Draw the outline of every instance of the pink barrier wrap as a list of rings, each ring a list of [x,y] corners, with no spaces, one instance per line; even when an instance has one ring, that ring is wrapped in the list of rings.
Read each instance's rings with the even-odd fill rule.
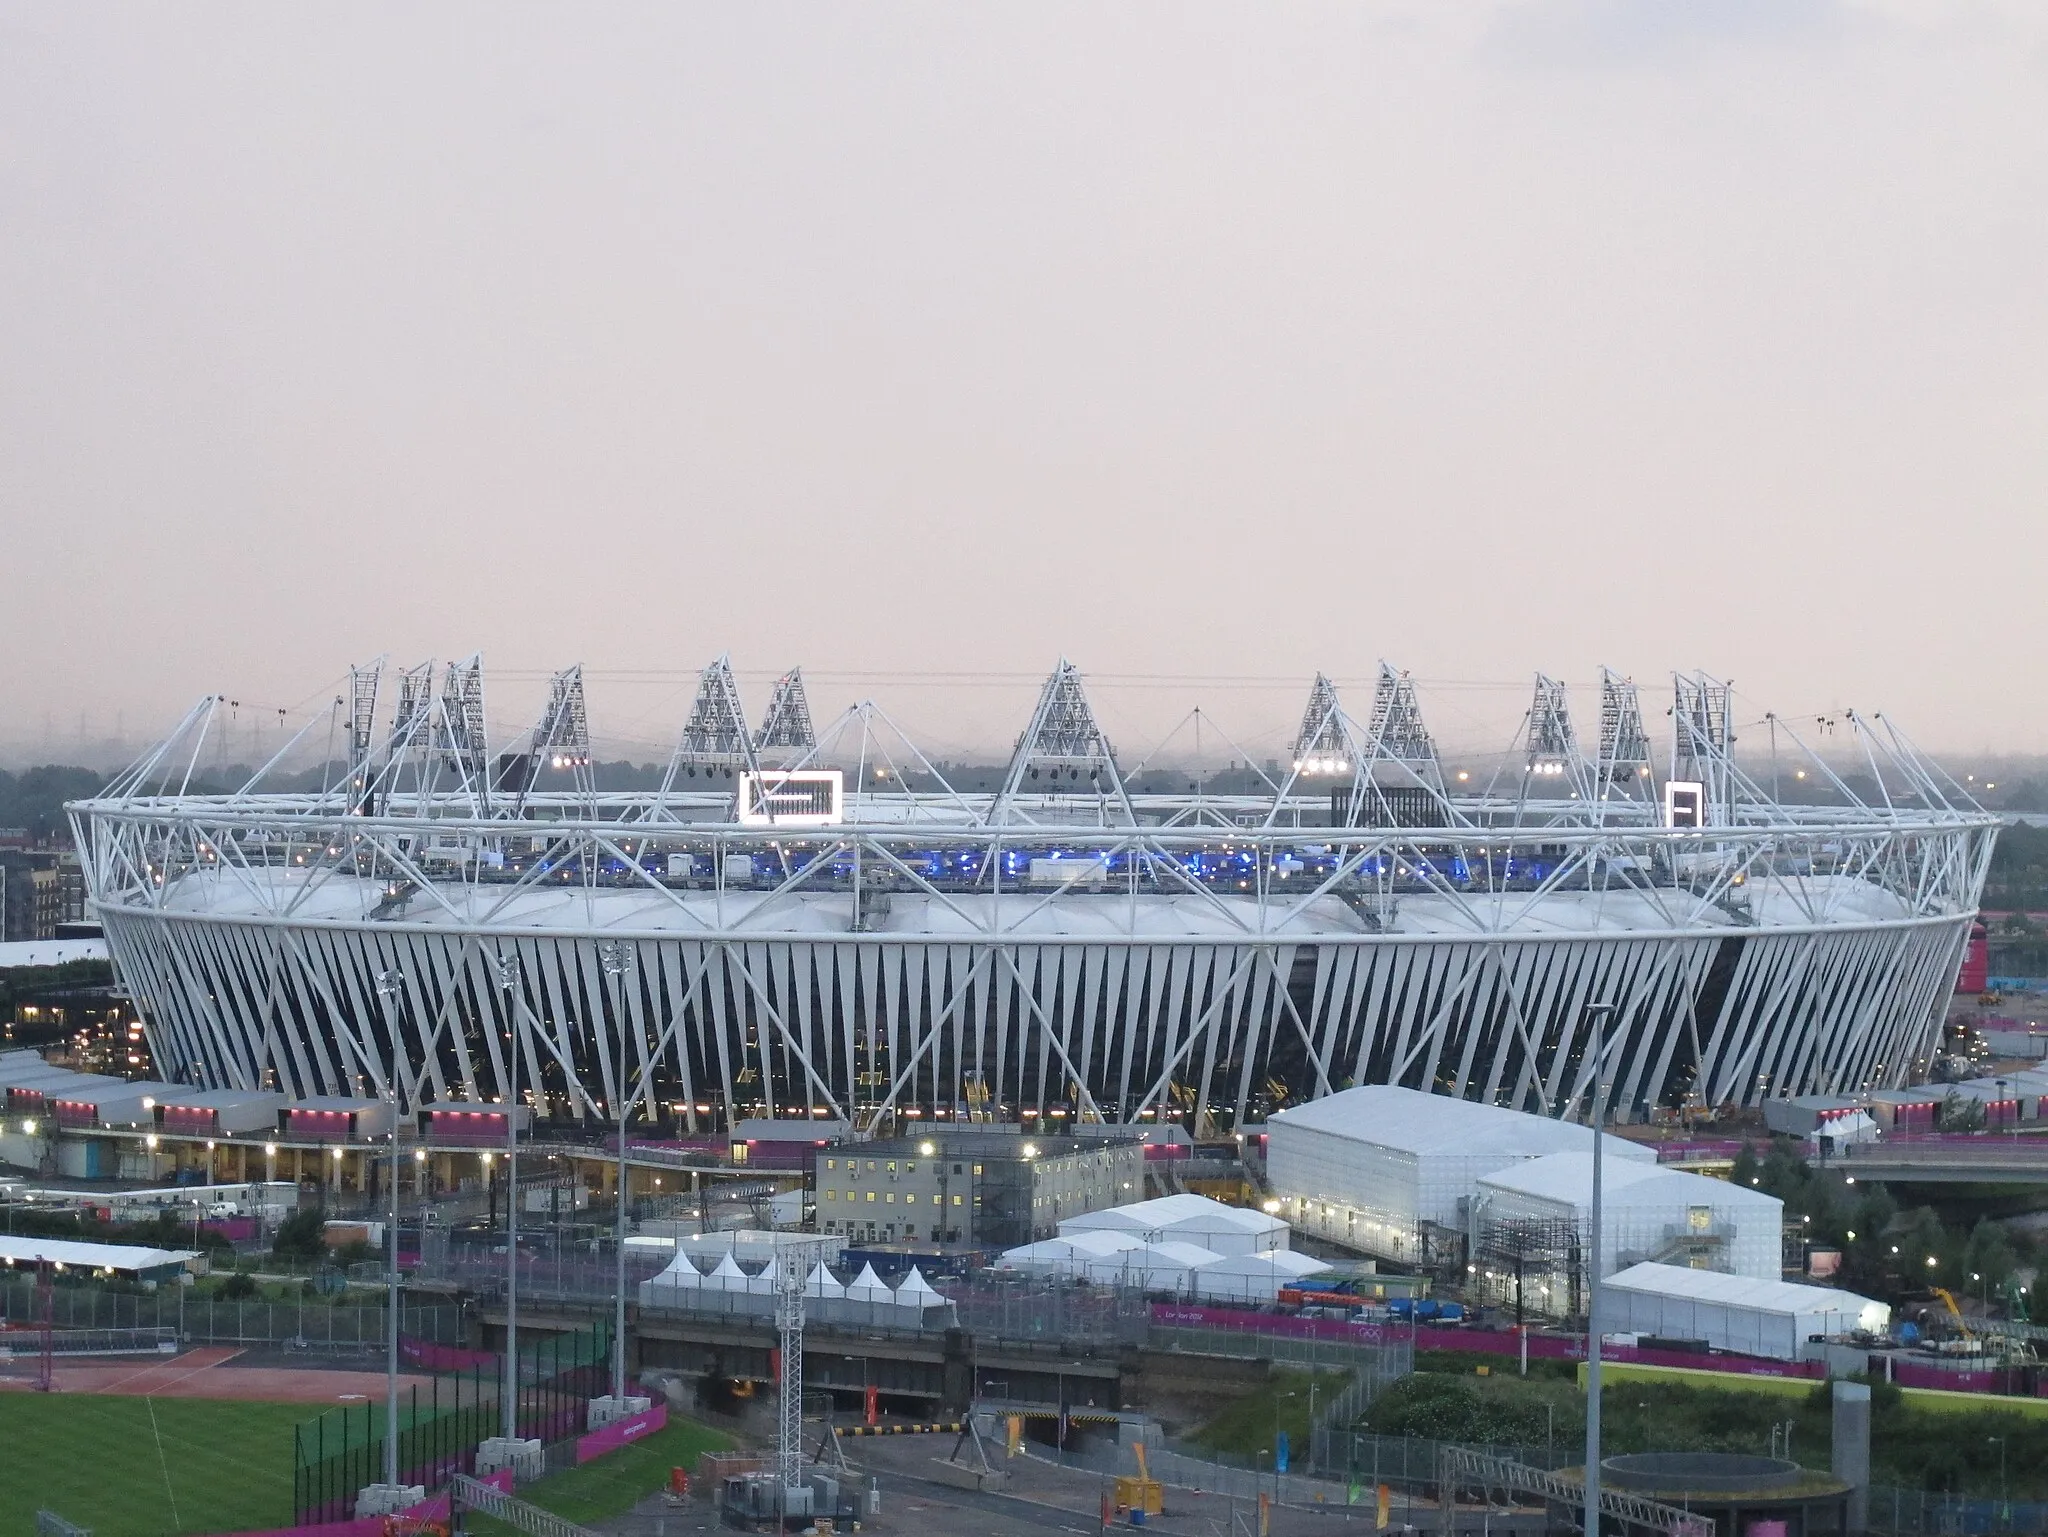
[[[503,1357],[494,1353],[435,1343],[401,1334],[399,1341],[400,1359],[407,1365],[430,1371],[469,1371],[479,1369],[500,1370]]]
[[[386,1527],[385,1518],[370,1517],[350,1520],[226,1534],[222,1537],[382,1537]],[[445,1490],[403,1511],[397,1519],[409,1523],[446,1522],[450,1514],[450,1494]],[[513,1473],[507,1469],[477,1480],[505,1493],[512,1493],[514,1488]]]
[[[1410,1337],[1410,1325],[1403,1321],[1352,1321],[1271,1314],[1236,1308],[1162,1304],[1152,1307],[1153,1321],[1164,1326],[1211,1327],[1282,1337],[1374,1344]],[[1826,1375],[1824,1362],[1791,1362],[1724,1354],[1709,1355],[1609,1344],[1602,1351],[1603,1360],[1751,1375],[1819,1379]],[[1419,1323],[1411,1330],[1415,1348],[1511,1356],[1519,1354],[1521,1340],[1513,1330],[1437,1327]],[[1531,1333],[1528,1338],[1528,1355],[1540,1359],[1583,1359],[1584,1337]]]
[[[668,1414],[667,1403],[657,1401],[647,1410],[580,1437],[576,1444],[576,1459],[579,1465],[662,1429],[666,1425]]]

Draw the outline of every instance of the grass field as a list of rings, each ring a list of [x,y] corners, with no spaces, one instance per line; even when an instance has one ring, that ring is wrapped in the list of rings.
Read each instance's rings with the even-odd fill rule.
[[[670,1468],[680,1466],[694,1473],[697,1458],[705,1451],[723,1449],[732,1444],[727,1436],[691,1421],[673,1418],[663,1430],[587,1464],[519,1488],[519,1497],[578,1523],[586,1524],[627,1511],[645,1496],[667,1486]],[[499,1537],[514,1530],[486,1518],[464,1515],[465,1524],[479,1537]]]
[[[35,1511],[45,1507],[100,1537],[156,1537],[177,1533],[220,1533],[287,1525],[292,1521],[292,1427],[309,1416],[308,1405],[90,1395],[0,1394],[0,1537],[33,1537]]]

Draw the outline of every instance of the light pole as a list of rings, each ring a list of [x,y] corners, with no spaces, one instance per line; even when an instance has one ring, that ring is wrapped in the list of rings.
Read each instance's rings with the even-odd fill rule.
[[[513,1015],[513,994],[518,978],[517,961],[499,954],[494,959],[494,967],[505,1008],[508,1029],[509,1081],[506,1095],[508,1212],[507,1221],[506,1365],[500,1433],[508,1442],[517,1438],[517,1401],[519,1385],[517,1330],[518,1282],[517,1222],[518,1190],[516,1119],[518,1104],[519,1037]]]
[[[624,1001],[621,980],[633,965],[632,951],[623,941],[611,940],[601,947],[600,956],[604,971],[613,983],[614,1024],[618,1042],[618,1073],[615,1089],[618,1108],[616,1245],[616,1296],[613,1389],[615,1403],[625,1398],[626,1263],[625,1258],[627,1185],[628,1173],[626,1140],[628,1107],[626,1088],[627,1058]]]
[[[1594,1076],[1592,1126],[1593,1133],[1588,1280],[1588,1351],[1584,1537],[1600,1537],[1601,1368],[1599,1312],[1602,1254],[1602,1145],[1606,1103],[1605,1078],[1606,1024],[1615,1007],[1610,1004],[1588,1004],[1583,1016],[1592,1028]]]
[[[390,1220],[387,1230],[387,1409],[383,1465],[384,1483],[394,1491],[398,1483],[398,1412],[399,1292],[397,1255],[398,1191],[398,1122],[399,1106],[398,1083],[399,1066],[397,998],[405,977],[394,968],[379,971],[375,986],[385,1002],[386,1021],[390,1039],[390,1069],[387,1087],[390,1104],[391,1187],[390,1194]]]

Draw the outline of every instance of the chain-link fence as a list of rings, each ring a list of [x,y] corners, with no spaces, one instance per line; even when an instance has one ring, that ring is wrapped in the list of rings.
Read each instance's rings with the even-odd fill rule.
[[[410,1386],[401,1399],[395,1462],[400,1483],[440,1488],[457,1473],[474,1473],[476,1447],[502,1430],[500,1367],[479,1361],[464,1370],[433,1375],[424,1387]],[[387,1407],[369,1400],[359,1405],[341,1405],[294,1429],[294,1511],[301,1525],[346,1519],[360,1488],[383,1480]],[[582,1432],[588,1399],[606,1389],[610,1330],[601,1322],[576,1334],[543,1337],[522,1347],[514,1420],[517,1436],[553,1445]]]
[[[188,1299],[185,1287],[167,1287],[153,1293],[126,1293],[86,1286],[60,1286],[50,1292],[50,1323],[58,1330],[161,1330],[190,1343],[274,1344],[296,1349],[351,1350],[382,1346],[386,1339],[386,1311],[384,1305],[331,1305],[317,1301],[272,1302]],[[401,1332],[439,1343],[458,1343],[462,1337],[461,1308],[446,1303],[401,1307]],[[17,1324],[40,1320],[32,1278],[0,1283],[0,1313]]]
[[[1913,1537],[2041,1537],[2048,1532],[2048,1504],[1946,1495],[1874,1485],[1869,1492],[1868,1529]]]

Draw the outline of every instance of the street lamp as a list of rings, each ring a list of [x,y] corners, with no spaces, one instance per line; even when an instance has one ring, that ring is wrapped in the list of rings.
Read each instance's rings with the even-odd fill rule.
[[[517,960],[498,954],[493,963],[504,1006],[508,1035],[508,1085],[506,1097],[507,1142],[506,1161],[508,1196],[507,1229],[506,1354],[501,1433],[508,1442],[517,1438],[517,1401],[519,1385],[517,1330],[518,1282],[517,1228],[518,1188],[516,1117],[518,1102],[519,1040],[513,1016],[513,995],[518,979]]]
[[[627,1183],[628,1173],[626,1141],[628,1105],[626,1090],[627,1061],[624,1000],[620,980],[633,967],[632,949],[618,939],[601,946],[600,957],[603,970],[612,980],[615,1030],[618,1042],[618,1074],[615,1087],[618,1110],[616,1246],[616,1296],[613,1389],[615,1404],[625,1398],[626,1265],[625,1260]]]
[[[397,1151],[399,1102],[398,1091],[399,1056],[397,1017],[397,998],[405,977],[395,969],[383,969],[376,976],[376,989],[384,1001],[390,1044],[390,1072],[387,1087],[391,1111],[390,1129],[391,1157],[390,1221],[387,1232],[387,1410],[383,1465],[384,1483],[394,1494],[398,1484],[398,1409],[399,1293],[397,1251],[398,1193],[399,1164]]]
[[[1599,1327],[1602,1253],[1602,1139],[1607,1106],[1604,1073],[1607,1048],[1606,1025],[1615,1008],[1610,1004],[1588,1004],[1582,1015],[1592,1028],[1594,1076],[1592,1118],[1593,1144],[1590,1216],[1586,1438],[1584,1537],[1600,1537],[1601,1379],[1601,1336]]]

